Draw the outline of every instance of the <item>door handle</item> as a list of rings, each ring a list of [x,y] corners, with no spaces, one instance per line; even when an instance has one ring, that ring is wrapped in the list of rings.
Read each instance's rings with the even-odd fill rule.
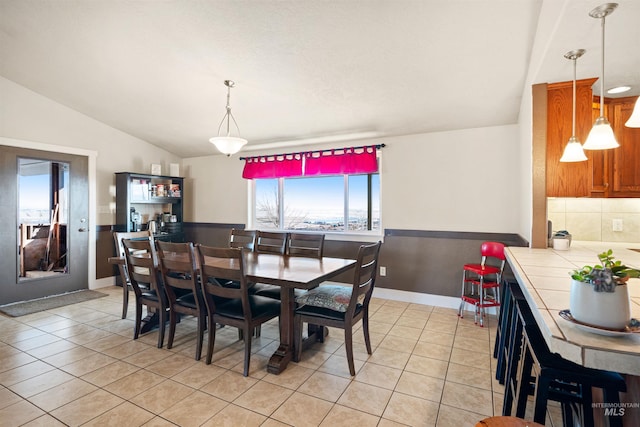
[[[80,232],[86,232],[87,230],[87,228],[82,227],[77,230]]]

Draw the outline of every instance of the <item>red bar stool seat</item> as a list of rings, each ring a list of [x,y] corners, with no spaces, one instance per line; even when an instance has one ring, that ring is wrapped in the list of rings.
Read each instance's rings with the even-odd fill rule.
[[[485,309],[489,307],[496,307],[500,306],[500,284],[506,261],[504,253],[505,244],[497,242],[484,242],[481,246],[481,262],[478,264],[464,264],[463,271],[461,301],[458,313],[459,317],[464,317],[464,310],[467,304],[473,305],[475,310],[474,319],[475,324],[479,323],[481,327],[484,325]],[[492,260],[496,265],[486,263]]]

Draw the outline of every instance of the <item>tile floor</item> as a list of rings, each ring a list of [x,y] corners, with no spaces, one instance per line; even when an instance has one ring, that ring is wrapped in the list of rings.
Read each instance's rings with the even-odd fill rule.
[[[280,376],[266,373],[266,363],[278,344],[277,322],[263,325],[261,337],[253,340],[250,377],[242,377],[243,346],[235,329],[226,327],[217,331],[213,364],[195,361],[195,322],[187,317],[178,325],[174,347],[170,350],[156,348],[157,331],[132,341],[134,308],[130,306],[128,319],[120,319],[122,288],[112,287],[99,290],[109,295],[99,299],[16,318],[0,315],[0,426],[108,425],[119,426],[353,426],[430,426],[455,427],[474,426],[478,420],[500,413],[504,388],[495,381],[492,352],[496,321],[491,317],[484,329],[474,325],[472,314],[459,320],[455,310],[383,299],[372,299],[370,322],[373,355],[367,355],[361,330],[354,333],[357,376],[350,377],[344,352],[342,330],[331,330],[328,338],[303,354],[301,363],[291,363]]]

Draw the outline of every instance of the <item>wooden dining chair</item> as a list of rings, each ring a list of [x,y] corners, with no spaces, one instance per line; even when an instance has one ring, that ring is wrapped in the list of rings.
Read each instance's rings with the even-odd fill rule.
[[[193,243],[174,243],[157,241],[159,262],[161,267],[163,282],[168,301],[170,318],[170,324],[167,348],[171,349],[173,345],[178,314],[192,315],[197,318],[197,341],[195,359],[200,361],[207,313],[199,281],[199,273]]]
[[[325,235],[318,233],[290,233],[288,238],[287,247],[287,253],[291,256],[298,256],[318,258],[322,258],[323,254]]]
[[[168,306],[166,294],[162,282],[159,278],[160,273],[153,238],[149,236],[148,240],[136,240],[124,239],[122,242],[125,252],[126,266],[129,273],[130,284],[134,292],[136,303],[136,313],[134,331],[134,340],[138,339],[141,329],[143,305],[155,309],[159,318],[158,349],[163,347],[166,319],[166,313]]]
[[[117,257],[120,257],[122,262],[118,263],[118,267],[122,284],[123,292],[123,302],[122,319],[126,319],[127,315],[129,298],[129,290],[131,287],[130,281],[126,265],[124,247],[122,243],[123,239],[144,239],[153,238],[153,235],[148,231],[130,232],[114,232],[113,235]]]
[[[369,245],[362,245],[359,249],[352,283],[350,286],[330,285],[322,286],[312,289],[296,299],[299,306],[295,311],[294,319],[295,361],[300,360],[302,349],[302,330],[303,322],[320,326],[325,326],[343,329],[345,336],[345,342],[349,371],[352,376],[356,375],[352,347],[353,326],[362,319],[362,326],[366,346],[368,354],[372,354],[369,332],[369,323],[368,316],[369,306],[376,279],[378,258],[381,245],[381,242]]]
[[[255,247],[256,237],[256,230],[243,230],[232,228],[230,232],[229,239],[229,248],[244,248],[250,251],[253,251]]]
[[[259,253],[267,253],[284,255],[286,252],[286,248],[288,237],[288,233],[284,232],[270,232],[257,230],[255,251]]]
[[[206,360],[206,364],[210,364],[212,360],[216,329],[216,323],[236,327],[242,331],[245,347],[243,375],[248,376],[251,352],[252,331],[262,324],[278,316],[280,312],[280,302],[266,297],[250,294],[249,287],[245,274],[243,248],[217,248],[198,245],[197,250],[201,272],[201,278],[202,290],[208,312],[208,346]],[[240,283],[239,289],[220,285],[220,280],[232,280]]]

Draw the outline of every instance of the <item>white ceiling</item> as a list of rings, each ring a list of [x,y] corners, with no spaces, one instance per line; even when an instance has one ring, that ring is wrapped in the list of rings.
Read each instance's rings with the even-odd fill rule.
[[[208,139],[215,134],[225,111],[226,93],[225,78],[236,81],[230,101],[242,135],[250,141],[245,150],[312,138],[358,134],[389,136],[517,123],[522,93],[533,83],[572,80],[572,63],[562,56],[569,50],[583,48],[588,51],[578,62],[578,79],[600,75],[600,21],[589,17],[588,12],[602,3],[598,0],[387,0],[284,1],[266,0],[137,1],[95,0],[0,0],[0,75],[82,113],[183,157],[218,154]],[[634,85],[632,95],[640,94],[640,0],[619,0],[620,7],[606,20],[606,87],[624,83]]]

